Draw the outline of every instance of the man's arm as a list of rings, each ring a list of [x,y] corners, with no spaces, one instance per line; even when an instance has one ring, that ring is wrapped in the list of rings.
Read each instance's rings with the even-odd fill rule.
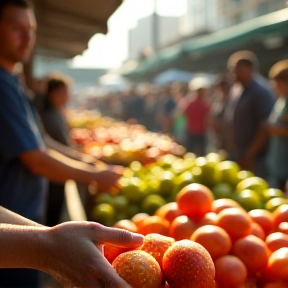
[[[105,283],[109,283],[113,287],[129,288],[130,287],[115,271],[104,257],[98,247],[103,244],[107,244],[134,249],[143,244],[143,236],[126,231],[113,228],[108,228],[96,223],[82,222],[70,222],[59,225],[52,228],[44,227],[35,227],[35,223],[0,207],[0,256],[1,254],[0,268],[30,268],[39,270],[47,273],[51,275],[61,283],[63,287],[99,287],[99,280],[104,280]]]
[[[120,176],[121,171],[117,172],[109,170],[98,170],[93,166],[77,161],[71,159],[53,150],[32,150],[34,151],[27,152],[20,155],[20,159],[23,163],[33,174],[45,177],[52,181],[60,183],[64,183],[68,180],[72,179],[80,183],[86,184],[90,184],[92,182],[96,182],[98,186],[101,191],[110,191],[111,188],[117,188],[117,182]]]
[[[288,137],[288,128],[278,125],[273,125],[269,127],[269,131],[270,135],[278,136],[283,137]]]

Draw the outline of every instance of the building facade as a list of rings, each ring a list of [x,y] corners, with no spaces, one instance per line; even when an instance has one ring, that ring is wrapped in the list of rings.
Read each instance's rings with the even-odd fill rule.
[[[219,25],[219,29],[221,29],[235,25],[257,17],[277,11],[283,9],[287,7],[287,0],[218,0]]]
[[[168,45],[175,40],[180,37],[179,26],[179,17],[170,17],[158,16],[154,14],[147,17],[143,18],[138,21],[137,26],[129,31],[129,52],[128,59],[138,59],[141,53],[145,48],[150,47],[155,51],[164,47]],[[154,42],[157,41],[157,43]]]

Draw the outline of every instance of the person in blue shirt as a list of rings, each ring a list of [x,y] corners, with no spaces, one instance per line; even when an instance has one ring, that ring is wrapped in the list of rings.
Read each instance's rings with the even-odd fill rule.
[[[249,51],[239,51],[232,55],[228,62],[228,69],[233,72],[235,76],[235,83],[231,88],[229,97],[224,116],[226,123],[227,130],[230,136],[228,137],[230,144],[232,155],[229,155],[231,159],[239,163],[242,169],[249,170],[255,173],[256,175],[265,179],[267,178],[267,170],[266,161],[268,142],[268,133],[266,123],[274,105],[275,101],[275,97],[264,81],[257,78],[258,60],[256,55]]]
[[[270,116],[269,121],[270,143],[267,158],[268,167],[269,171],[269,184],[274,188],[285,189],[285,185],[288,179],[288,60],[282,60],[273,66],[270,71],[270,78],[274,81],[276,90],[279,96],[279,98],[275,105],[273,110]]]
[[[103,171],[94,166],[73,160],[51,150],[46,147],[39,131],[36,114],[33,107],[23,87],[14,73],[16,65],[29,60],[36,38],[36,22],[33,9],[26,0],[0,0],[0,130],[0,205],[33,221],[42,223],[44,212],[46,179],[56,182],[61,183],[71,179],[84,184],[96,183],[101,191],[109,191],[117,188],[120,174],[111,169]],[[37,272],[33,270],[21,270],[7,269],[0,271],[0,288],[19,287],[39,288],[39,281]]]

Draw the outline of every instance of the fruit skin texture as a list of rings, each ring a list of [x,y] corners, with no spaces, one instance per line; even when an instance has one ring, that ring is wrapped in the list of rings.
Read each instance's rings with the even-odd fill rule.
[[[279,249],[286,247],[288,248],[288,235],[285,234],[280,232],[276,232],[269,235],[266,239],[266,241],[265,241],[267,246],[272,253]]]
[[[228,254],[229,253],[232,246],[232,244],[231,240],[229,236],[225,230],[219,227],[210,225],[207,225],[197,229],[192,235],[190,239],[191,240],[196,242],[204,247],[209,253],[213,260]]]
[[[227,255],[220,258],[219,258],[215,261],[216,279],[217,282],[221,288],[231,288],[240,286],[245,284],[245,283],[247,276],[247,270],[245,266],[242,261],[238,258],[234,256],[230,255]]]
[[[216,225],[222,228],[228,233],[231,238],[232,241],[235,241],[248,235],[251,234],[251,227],[252,221],[249,216],[245,211],[240,208],[229,208],[220,212],[215,222]]]
[[[175,218],[182,215],[182,214],[180,211],[176,202],[172,202],[166,204],[160,208],[155,212],[155,215],[167,220],[168,221],[171,223],[173,222]]]
[[[212,204],[212,212],[213,212],[217,214],[226,209],[231,208],[241,208],[239,204],[235,201],[231,199],[224,199],[226,198],[222,199],[214,200]]]
[[[264,231],[266,236],[270,234],[274,229],[274,219],[272,213],[271,213],[268,211],[261,209],[255,209],[248,212],[249,215],[253,221],[261,226]]]
[[[113,261],[112,265],[119,275],[129,284],[134,288],[159,288],[161,284],[163,278],[162,274],[161,269],[157,261],[149,254],[143,251],[135,250],[124,253],[120,255]]]
[[[164,255],[168,248],[172,246],[175,242],[174,238],[164,236],[159,234],[149,234],[144,237],[144,242],[142,246],[138,249],[150,254],[150,255],[154,257],[162,269],[162,260]]]
[[[276,227],[283,222],[288,222],[288,205],[286,204],[279,206],[273,213],[274,219],[274,223]]]
[[[253,235],[249,235],[235,242],[232,249],[232,254],[240,259],[245,265],[249,274],[252,275],[257,272],[259,272],[266,267],[269,259],[270,253],[264,241]]]
[[[288,248],[282,248],[272,253],[272,254],[269,259],[268,266],[267,270],[269,275],[275,279],[279,280],[283,279],[284,280],[288,280]]]
[[[107,260],[112,264],[115,259],[121,254],[125,252],[127,252],[131,250],[131,249],[119,247],[109,244],[105,244],[104,249],[104,255]]]
[[[164,255],[163,260],[163,269],[165,277],[170,286],[174,288],[214,288],[215,268],[211,257],[204,247],[192,241],[188,240],[182,240],[174,244],[168,249]]]
[[[193,232],[197,229],[197,225],[190,219],[186,216],[179,216],[173,221],[170,227],[169,234],[169,236],[173,238],[177,241],[183,240],[185,239],[189,240]]]
[[[150,216],[143,220],[139,229],[138,232],[139,233],[145,236],[145,235],[149,234],[156,233],[166,236],[168,236],[169,232],[169,228],[170,224],[168,221],[157,216]]]
[[[214,198],[212,193],[210,189],[200,184],[193,183],[183,188],[180,192],[177,197],[177,202],[179,209],[182,213],[190,218],[194,218],[198,219],[204,217],[206,213],[211,212],[212,205]]]
[[[253,235],[259,238],[264,241],[265,241],[265,234],[263,230],[260,225],[254,222],[251,225],[251,235]]]

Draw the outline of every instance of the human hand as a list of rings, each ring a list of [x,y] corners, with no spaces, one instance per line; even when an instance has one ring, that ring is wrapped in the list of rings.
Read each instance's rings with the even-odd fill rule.
[[[115,191],[119,191],[120,186],[118,181],[123,174],[123,170],[119,168],[118,169],[116,165],[113,169],[110,167],[106,170],[96,172],[95,175],[95,180],[97,188],[99,191],[103,191],[114,194]]]
[[[131,288],[117,273],[105,258],[99,248],[103,244],[112,244],[120,247],[135,248],[143,244],[143,236],[119,229],[106,227],[97,223],[87,222],[68,222],[51,228],[48,233],[48,248],[43,257],[44,267],[43,271],[49,273],[59,281],[64,287],[83,288],[100,288],[100,281],[104,282],[107,288]]]

